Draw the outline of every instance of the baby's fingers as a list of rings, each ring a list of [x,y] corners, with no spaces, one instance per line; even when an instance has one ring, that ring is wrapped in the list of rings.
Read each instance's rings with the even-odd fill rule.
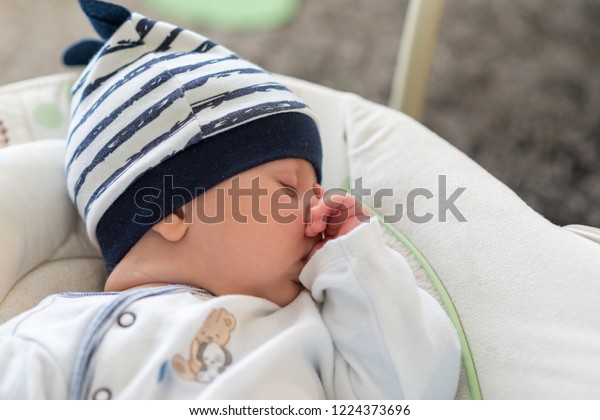
[[[305,230],[306,236],[313,237],[319,235],[326,230],[330,216],[339,214],[339,210],[327,204],[321,196],[315,205],[311,207],[309,216]]]
[[[347,194],[342,197],[338,197],[341,201],[336,201],[336,208],[340,213],[330,215],[325,232],[324,233],[326,238],[334,238],[347,233],[363,222],[368,220],[369,218],[368,212],[363,208],[361,203],[352,195]]]

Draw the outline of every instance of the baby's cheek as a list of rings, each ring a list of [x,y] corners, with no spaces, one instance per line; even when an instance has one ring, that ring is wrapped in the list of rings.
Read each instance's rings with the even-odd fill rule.
[[[269,216],[268,214],[269,219],[277,223],[289,224],[297,220],[300,214],[299,202],[296,198],[285,193],[285,189],[280,189],[275,191],[271,197],[271,201],[268,208]]]

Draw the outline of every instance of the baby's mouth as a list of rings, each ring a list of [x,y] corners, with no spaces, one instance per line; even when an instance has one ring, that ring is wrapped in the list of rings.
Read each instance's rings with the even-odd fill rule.
[[[317,241],[315,241],[309,250],[301,260],[305,265],[319,249],[323,246],[324,242],[324,241],[320,239]]]
[[[301,259],[302,260],[300,260],[303,265],[305,265],[308,261],[309,260],[311,255],[310,254],[310,250],[309,253],[305,254]]]
[[[300,260],[303,265],[305,265],[309,260],[312,256],[312,249],[315,247],[311,247],[311,248]]]

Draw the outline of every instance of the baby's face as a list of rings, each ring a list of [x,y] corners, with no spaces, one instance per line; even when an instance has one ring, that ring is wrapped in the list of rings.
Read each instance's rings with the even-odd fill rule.
[[[264,164],[246,171],[217,185],[185,206],[193,208],[193,218],[184,239],[183,249],[193,270],[194,279],[190,282],[216,295],[233,294],[243,294],[265,298],[282,306],[291,302],[303,288],[298,279],[300,273],[307,261],[307,256],[321,237],[306,237],[304,218],[309,214],[311,202],[316,201],[315,194],[316,175],[313,168],[307,161],[299,159],[283,159]]]

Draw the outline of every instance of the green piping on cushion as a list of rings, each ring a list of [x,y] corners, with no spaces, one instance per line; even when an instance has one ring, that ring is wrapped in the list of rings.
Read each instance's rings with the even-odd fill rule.
[[[447,313],[457,332],[461,343],[461,347],[462,359],[472,400],[481,400],[483,399],[475,365],[462,323],[455,307],[443,283],[431,265],[425,257],[413,243],[393,224],[386,223],[383,215],[378,211],[366,203],[363,202],[372,212],[378,219],[383,226],[410,251],[426,273],[438,293]],[[350,187],[349,177],[344,182],[343,188],[348,192]]]

